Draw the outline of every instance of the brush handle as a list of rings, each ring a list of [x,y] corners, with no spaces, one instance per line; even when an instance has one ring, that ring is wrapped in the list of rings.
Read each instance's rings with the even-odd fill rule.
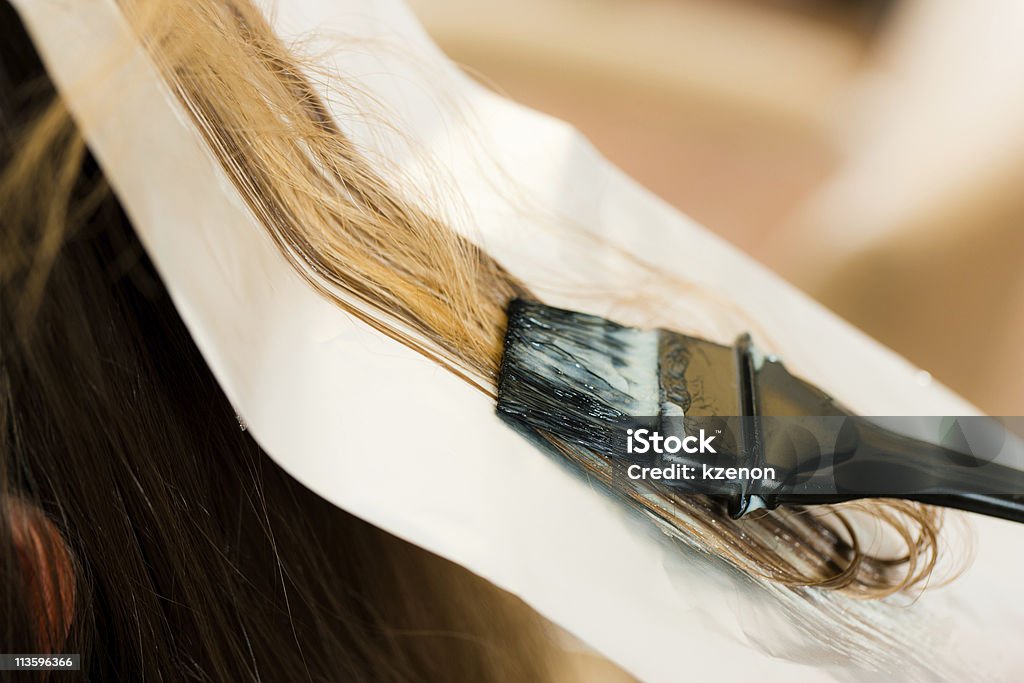
[[[772,497],[771,503],[764,506],[770,509],[780,506],[801,506],[834,504],[867,499],[890,498],[906,500],[981,514],[1010,521],[1024,523],[1024,496],[1015,494],[1008,495],[998,494],[950,494],[892,495],[874,495],[870,496],[833,494],[826,495],[804,494],[782,494]]]
[[[952,495],[921,496],[912,498],[914,501],[945,507],[958,509],[1012,521],[1024,523],[1024,495],[972,494],[956,494]]]
[[[899,434],[851,413],[821,389],[792,375],[779,360],[760,357],[747,335],[743,335],[735,345],[739,398],[745,414],[752,417],[740,431],[747,460],[754,465],[777,465],[779,437],[761,423],[770,416],[815,416],[834,419],[815,422],[820,430],[813,442],[830,445],[827,453],[804,453],[801,462],[785,467],[792,485],[780,484],[778,492],[752,493],[743,489],[728,500],[729,511],[734,517],[761,506],[825,504],[868,498],[899,498],[970,511],[1024,523],[1024,470],[979,459],[973,454]]]
[[[851,417],[856,432],[846,438],[848,452],[837,454],[834,465],[820,470],[794,490],[764,497],[767,506],[825,504],[868,498],[898,498],[969,511],[1024,523],[1024,495],[1005,491],[1024,491],[1024,471],[996,463],[979,463],[974,467],[965,465],[966,454],[943,446],[902,436],[861,418]],[[839,489],[834,493],[819,493],[827,487]]]

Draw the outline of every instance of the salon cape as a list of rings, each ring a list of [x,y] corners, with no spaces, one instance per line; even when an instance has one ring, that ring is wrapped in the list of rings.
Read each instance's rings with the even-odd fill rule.
[[[764,642],[786,624],[752,614],[742,593],[679,560],[678,548],[615,501],[521,438],[496,417],[493,402],[439,367],[364,325],[320,297],[294,273],[253,218],[141,51],[111,55],[128,33],[111,0],[14,0],[39,51],[145,245],[206,361],[256,440],[283,468],[324,498],[387,531],[462,565],[525,600],[532,607],[641,679],[651,681],[754,676],[758,681],[883,680],[898,673],[853,668],[842,657],[804,663]],[[601,250],[568,238],[567,221],[742,308],[791,367],[865,415],[972,415],[973,408],[905,361],[853,329],[636,184],[606,161],[571,127],[502,99],[471,81],[442,55],[400,0],[287,0],[268,14],[282,39],[317,56],[317,84],[346,134],[410,177],[445,176],[456,189],[473,238],[527,284],[543,292],[547,278],[571,268],[594,292],[609,288]],[[967,573],[948,587],[932,589],[906,610],[928,622],[919,650],[953,678],[1014,681],[1024,669],[1020,569],[1024,564],[1024,528],[981,517],[972,519],[977,557]],[[401,137],[358,115],[340,92],[364,92]],[[547,300],[606,314],[608,307],[556,290]],[[713,313],[690,329],[725,341],[738,330],[717,328]]]

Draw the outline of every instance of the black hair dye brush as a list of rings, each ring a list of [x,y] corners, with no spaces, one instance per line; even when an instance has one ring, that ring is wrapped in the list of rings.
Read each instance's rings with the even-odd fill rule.
[[[992,417],[924,418],[936,441],[907,436],[921,430],[922,418],[870,418],[855,416],[818,388],[792,375],[778,359],[761,355],[746,334],[731,347],[669,331],[633,329],[596,316],[553,308],[527,300],[511,302],[498,390],[498,413],[521,429],[548,435],[586,455],[587,467],[626,486],[643,479],[647,486],[666,487],[676,494],[706,494],[721,500],[734,519],[754,510],[789,505],[829,504],[864,498],[902,498],[1024,522],[1024,448],[1019,440]]]

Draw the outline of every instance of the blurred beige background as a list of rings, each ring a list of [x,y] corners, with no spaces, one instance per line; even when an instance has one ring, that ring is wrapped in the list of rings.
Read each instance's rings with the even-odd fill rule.
[[[475,76],[514,99],[573,123],[608,157],[648,187],[994,415],[1024,415],[1024,387],[1015,352],[1024,346],[1024,197],[1018,188],[1024,169],[1024,25],[1024,2],[991,0],[984,3],[860,0],[412,0],[411,5],[441,47]]]

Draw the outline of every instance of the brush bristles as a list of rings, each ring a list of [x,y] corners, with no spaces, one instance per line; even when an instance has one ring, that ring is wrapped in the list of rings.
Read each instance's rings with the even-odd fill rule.
[[[567,441],[606,452],[617,447],[624,434],[622,426],[635,418],[653,417],[659,414],[658,355],[658,332],[625,327],[597,316],[553,308],[534,302],[517,300],[511,303],[498,389],[498,409],[503,415],[559,436]]]

